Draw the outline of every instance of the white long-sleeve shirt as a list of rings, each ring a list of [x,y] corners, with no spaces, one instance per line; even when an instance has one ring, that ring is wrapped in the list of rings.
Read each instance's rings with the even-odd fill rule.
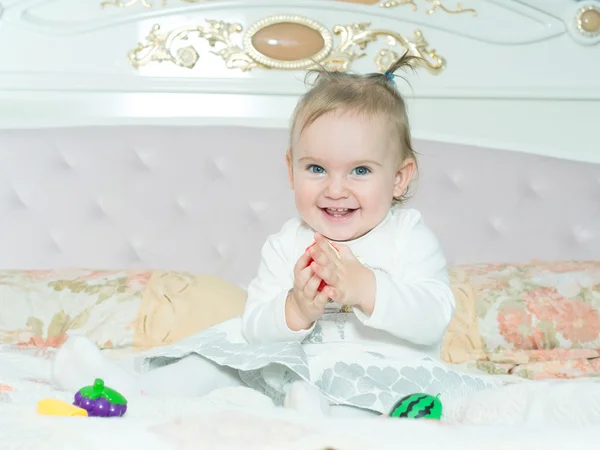
[[[441,340],[455,310],[455,300],[451,291],[446,269],[446,261],[437,239],[430,229],[423,223],[420,213],[416,210],[393,207],[383,221],[367,234],[353,241],[344,242],[362,264],[373,270],[376,278],[376,292],[374,310],[370,318],[356,308],[346,315],[349,326],[343,340],[364,343],[370,346],[376,342],[410,350],[411,354],[429,355],[438,358]],[[246,308],[243,317],[243,333],[250,343],[265,343],[287,341],[302,341],[313,332],[319,321],[308,330],[293,331],[288,328],[285,317],[285,304],[288,293],[293,286],[293,268],[300,256],[314,240],[314,231],[299,219],[295,218],[286,222],[279,232],[269,237],[263,247],[257,276],[249,284]]]

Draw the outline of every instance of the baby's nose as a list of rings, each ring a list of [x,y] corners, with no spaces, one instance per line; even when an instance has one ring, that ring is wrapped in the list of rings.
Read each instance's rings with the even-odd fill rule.
[[[327,187],[325,195],[330,198],[335,199],[340,198],[344,198],[348,196],[348,190],[346,181],[341,177],[337,177],[331,179]]]

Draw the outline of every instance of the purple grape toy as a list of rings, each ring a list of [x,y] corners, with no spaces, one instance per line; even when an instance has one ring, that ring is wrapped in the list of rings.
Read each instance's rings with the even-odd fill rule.
[[[88,412],[88,416],[101,417],[119,417],[124,415],[127,409],[127,400],[119,392],[104,386],[104,380],[97,378],[92,386],[87,386],[80,389],[74,396],[74,405],[83,408]]]

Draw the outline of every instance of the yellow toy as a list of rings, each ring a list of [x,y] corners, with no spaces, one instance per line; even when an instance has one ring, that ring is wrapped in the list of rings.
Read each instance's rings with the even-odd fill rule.
[[[84,409],[62,401],[55,399],[43,399],[38,402],[37,409],[38,414],[42,415],[61,416],[83,416],[87,417],[88,415],[87,411]]]

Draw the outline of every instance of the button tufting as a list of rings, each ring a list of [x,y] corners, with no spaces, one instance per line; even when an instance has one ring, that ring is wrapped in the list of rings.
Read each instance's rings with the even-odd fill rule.
[[[12,190],[7,197],[6,202],[6,204],[12,211],[19,210],[27,209],[27,205],[25,203],[16,191]]]
[[[0,132],[0,268],[75,266],[98,268],[165,268],[217,274],[238,285],[245,287],[254,275],[265,238],[295,214],[292,192],[288,188],[281,150],[289,140],[285,130],[214,127],[121,127]],[[417,179],[417,192],[406,206],[417,208],[440,239],[449,263],[591,258],[600,258],[600,167],[497,150],[474,149],[427,142],[419,142],[421,180]]]
[[[493,218],[495,219],[491,219],[489,222],[492,228],[493,229],[499,234],[503,234],[503,229],[502,224],[503,226],[503,222],[502,220],[498,218]]]
[[[215,173],[219,175],[220,176],[224,177],[227,175],[226,171],[227,163],[226,159],[222,157],[214,157],[209,160],[211,165],[213,169],[213,173]]]
[[[253,201],[255,202],[249,202],[248,205],[251,212],[252,219],[256,221],[260,221],[264,218],[264,214],[267,209],[268,209],[268,204],[265,202],[259,202]]]
[[[460,174],[456,172],[454,173],[449,173],[448,172],[447,177],[450,182],[450,185],[454,187],[460,188],[460,184],[462,180],[462,178]]]
[[[136,149],[132,150],[137,159],[140,163],[140,166],[144,169],[151,169],[151,165],[150,162],[151,156],[149,152],[146,152],[142,150]]]
[[[538,197],[543,199],[544,198],[542,194],[542,192],[548,191],[547,190],[548,186],[545,184],[538,181],[532,181],[527,184],[528,190],[534,194]]]
[[[573,235],[577,243],[584,244],[591,241],[595,236],[595,233],[583,227],[578,227],[573,230]]]
[[[140,255],[136,249],[130,245],[129,245],[126,250],[126,260],[131,263],[135,265],[143,261]]]
[[[98,199],[91,203],[90,204],[91,216],[96,220],[106,220],[110,217],[101,199]]]
[[[47,248],[49,252],[50,253],[60,254],[63,252],[62,251],[56,239],[51,235],[50,235],[48,240],[47,243]]]
[[[223,260],[227,258],[228,252],[228,245],[224,243],[220,243],[213,246],[214,249],[221,258]]]
[[[178,196],[175,201],[176,207],[176,208],[185,213],[189,208],[189,205],[188,200],[180,196]]]
[[[69,160],[67,156],[63,153],[59,152],[60,157],[58,159],[58,167],[63,169],[64,170],[73,170],[73,165]]]
[[[136,253],[143,248],[144,245],[142,240],[138,238],[133,238],[130,242],[131,247],[132,247]]]

